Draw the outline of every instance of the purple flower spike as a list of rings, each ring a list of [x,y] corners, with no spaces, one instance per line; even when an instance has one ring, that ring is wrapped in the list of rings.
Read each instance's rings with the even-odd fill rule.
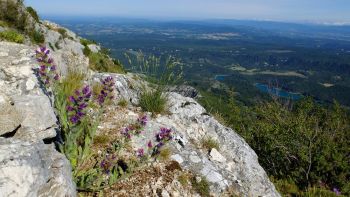
[[[144,149],[141,148],[136,151],[136,155],[139,157],[143,157],[144,155]]]
[[[76,102],[74,96],[70,96],[69,99],[69,101],[73,103]]]
[[[142,126],[146,126],[148,120],[146,115],[144,116],[143,116],[139,118],[138,117],[138,121]]]
[[[72,116],[70,119],[70,121],[74,124],[78,123],[79,119],[77,116]]]
[[[52,66],[51,66],[50,70],[52,71],[56,71],[56,66],[54,65]]]
[[[151,141],[150,140],[147,144],[148,149],[149,148],[152,148],[153,146]]]
[[[71,112],[72,111],[75,109],[71,106],[67,106],[67,111]]]
[[[115,83],[113,78],[110,76],[109,76],[102,80],[101,81],[103,87],[99,95],[98,96],[98,103],[102,106],[107,99],[112,99],[114,98],[113,93],[114,89],[113,87]]]
[[[55,81],[59,80],[59,75],[57,73],[54,77],[54,80],[57,80]]]

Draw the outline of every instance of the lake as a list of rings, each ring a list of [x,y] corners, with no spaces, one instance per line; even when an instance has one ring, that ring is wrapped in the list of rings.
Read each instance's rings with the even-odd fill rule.
[[[284,98],[288,98],[292,100],[298,100],[302,98],[303,96],[299,93],[288,92],[288,91],[279,88],[271,87],[267,86],[269,85],[259,83],[255,83],[257,84],[254,84],[260,91],[274,95],[280,97]]]

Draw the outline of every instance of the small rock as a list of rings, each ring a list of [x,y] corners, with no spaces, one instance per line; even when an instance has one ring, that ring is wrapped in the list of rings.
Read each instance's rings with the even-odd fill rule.
[[[217,150],[218,149],[213,148],[210,152],[210,154],[211,160],[220,162],[224,163],[222,162],[226,162],[226,158],[220,154]]]
[[[171,158],[173,160],[179,163],[179,164],[183,163],[184,160],[183,159],[179,154],[175,154],[177,155],[172,155]]]
[[[198,156],[194,155],[192,155],[191,154],[190,159],[193,163],[197,163],[201,162],[201,160]]]
[[[27,91],[32,90],[33,90],[36,84],[32,79],[28,79],[26,83],[26,90],[29,90]]]
[[[161,192],[162,197],[170,197],[169,193],[165,190],[162,190],[162,194]]]
[[[4,52],[0,52],[0,57],[5,57],[9,55],[8,53]]]

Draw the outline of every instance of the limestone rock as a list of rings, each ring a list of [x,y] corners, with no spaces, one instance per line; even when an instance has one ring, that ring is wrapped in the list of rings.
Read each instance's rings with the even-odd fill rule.
[[[210,152],[210,156],[211,160],[220,162],[224,163],[222,162],[226,162],[226,158],[220,154],[217,150],[218,149],[213,148]]]
[[[1,196],[9,196],[24,197],[39,196],[72,197],[76,196],[75,188],[71,176],[71,171],[69,163],[66,159],[65,156],[59,153],[52,147],[54,145],[46,145],[42,143],[34,143],[11,139],[0,138],[0,186]]]
[[[170,92],[174,92],[179,94],[185,97],[196,98],[198,98],[202,96],[199,93],[194,87],[186,85],[181,85],[179,86],[175,86],[168,88],[169,93]]]
[[[95,44],[89,44],[88,46],[90,50],[94,53],[98,53],[101,49],[101,47]]]
[[[14,106],[13,106],[8,103],[5,103],[1,104],[0,102],[0,135],[2,135],[13,131],[21,125],[23,119],[21,115]]]

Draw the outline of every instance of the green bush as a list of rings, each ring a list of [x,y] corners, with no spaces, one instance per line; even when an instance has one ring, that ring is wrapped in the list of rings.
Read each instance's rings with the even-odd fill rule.
[[[67,32],[67,30],[63,28],[58,28],[57,31],[58,32],[62,35],[63,38],[67,38],[68,37]]]
[[[1,20],[0,21],[0,27],[7,27],[8,26],[6,22]]]
[[[91,40],[84,39],[80,39],[80,43],[85,46],[89,45],[90,44],[96,44],[96,42]]]
[[[90,53],[89,56],[89,61],[90,59],[89,65],[90,69],[94,70],[95,71],[103,72],[118,73],[124,73],[124,69],[123,69],[122,65],[117,65],[107,56],[101,53]]]
[[[123,99],[118,102],[118,106],[125,107],[127,107],[128,103],[128,101],[124,99]]]
[[[21,0],[17,1],[11,1],[1,2],[0,6],[4,8],[2,9],[4,10],[0,15],[1,18],[0,19],[1,20],[5,21],[9,26],[16,28],[21,31],[25,31],[27,24],[27,16],[25,13],[21,13],[19,9],[17,9],[23,5],[23,1]]]
[[[143,111],[146,111],[151,112],[156,114],[163,113],[165,110],[166,105],[167,101],[165,97],[165,96],[162,95],[162,91],[160,90],[156,90],[152,91],[145,91],[140,95],[140,99],[139,104]]]
[[[19,43],[23,43],[25,39],[23,35],[18,33],[15,31],[10,30],[8,31],[0,32],[0,38],[5,40],[7,41]]]
[[[87,57],[89,57],[90,56],[92,52],[88,46],[85,46],[83,50],[83,54]]]
[[[37,44],[41,44],[45,42],[45,37],[41,32],[37,31],[36,32],[35,30],[31,32],[30,35],[32,42],[36,43]]]
[[[306,98],[290,106],[275,102],[268,102],[259,104],[246,110],[237,110],[237,106],[232,106],[232,113],[227,115],[230,123],[240,135],[242,135],[248,143],[255,151],[259,157],[259,162],[271,177],[272,176],[277,180],[288,179],[296,184],[301,191],[305,190],[310,186],[317,186],[321,183],[330,187],[327,189],[339,188],[342,193],[350,196],[350,159],[349,155],[350,145],[350,118],[347,112],[337,103],[330,107],[322,106],[316,103],[310,98]]]
[[[204,197],[208,197],[210,196],[210,192],[209,183],[206,179],[205,177],[201,177],[200,181],[198,181],[194,176],[191,180],[192,186],[198,194],[199,194]]]
[[[27,7],[26,9],[29,14],[33,17],[36,22],[39,22],[40,20],[38,15],[35,9],[31,7]]]

